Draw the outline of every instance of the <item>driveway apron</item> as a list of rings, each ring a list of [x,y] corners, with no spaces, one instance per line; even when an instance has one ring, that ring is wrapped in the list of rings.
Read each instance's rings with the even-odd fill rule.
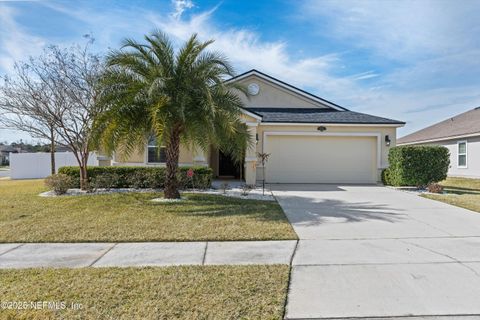
[[[420,197],[414,194],[374,185],[322,185],[280,184],[271,186],[273,192],[293,226],[300,239],[294,258],[286,312],[286,319],[346,319],[357,318],[370,319],[416,317],[420,319],[451,319],[455,318],[480,319],[480,213],[475,212]]]

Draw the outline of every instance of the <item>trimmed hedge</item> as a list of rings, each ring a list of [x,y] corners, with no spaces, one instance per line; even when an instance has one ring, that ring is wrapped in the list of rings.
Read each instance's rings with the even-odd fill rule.
[[[387,168],[383,170],[382,169],[381,176],[381,180],[384,185],[391,185],[389,175],[389,169]]]
[[[389,156],[389,161],[390,167],[382,172],[382,180],[384,184],[396,186],[409,186],[424,187],[431,183],[441,181],[446,179],[450,161],[450,157],[448,149],[442,146],[398,146],[390,149]]]
[[[93,167],[87,167],[89,182],[96,188],[164,188],[165,178],[165,167],[143,167],[125,166]],[[211,187],[213,172],[211,168],[205,167],[180,167],[178,174],[179,185],[180,189],[195,188],[205,189]],[[59,168],[58,172],[69,176],[73,178],[75,182],[74,187],[79,187],[80,174],[79,167],[69,166]],[[192,168],[194,171],[193,179],[187,176],[187,171]]]

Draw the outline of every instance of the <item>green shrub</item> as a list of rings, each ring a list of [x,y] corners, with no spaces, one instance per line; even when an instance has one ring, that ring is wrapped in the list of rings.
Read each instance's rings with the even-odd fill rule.
[[[389,169],[387,168],[385,169],[383,169],[381,175],[381,180],[384,185],[391,185],[391,183],[389,179],[390,179],[389,176]]]
[[[96,188],[163,188],[165,181],[165,167],[144,167],[122,166],[112,166],[110,167],[88,167],[87,170],[89,179]],[[195,187],[201,189],[210,188],[213,174],[212,169],[207,167],[180,167],[178,173],[179,187],[183,189]],[[78,167],[61,167],[58,172],[70,176],[74,181],[75,187],[79,187],[79,181],[80,173]],[[187,177],[187,171],[193,168],[194,174],[192,178]]]
[[[161,170],[139,170],[131,173],[128,178],[129,183],[130,187],[137,189],[146,188],[163,188],[165,179],[165,174],[164,170],[160,171]]]
[[[94,178],[90,178],[90,186],[95,189],[103,188],[107,190],[107,191],[113,188],[118,188],[120,179],[119,175],[115,173],[107,173],[109,174],[98,175]]]
[[[68,190],[69,189],[74,187],[74,182],[71,176],[64,174],[60,173],[58,174],[54,174],[49,176],[45,179],[45,183],[47,187],[53,189],[54,193],[58,195],[60,195],[65,194]]]
[[[390,166],[387,172],[383,175],[387,183],[396,186],[411,186],[424,187],[433,182],[439,182],[446,178],[450,162],[448,149],[442,146],[398,146],[390,149],[389,156],[389,160]]]
[[[213,174],[212,169],[207,167],[197,167],[193,169],[195,174],[191,178],[187,176],[187,171],[191,168],[181,168],[177,176],[180,185],[182,189],[193,188],[202,189],[211,188]]]

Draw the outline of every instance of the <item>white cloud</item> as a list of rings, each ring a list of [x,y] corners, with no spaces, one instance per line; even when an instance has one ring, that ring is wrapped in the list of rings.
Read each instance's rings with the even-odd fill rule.
[[[202,40],[214,39],[211,49],[223,52],[233,63],[238,71],[242,72],[254,68],[278,77],[299,86],[312,88],[316,88],[325,93],[339,92],[348,87],[354,86],[355,82],[375,75],[371,73],[362,77],[347,77],[341,78],[333,76],[331,72],[338,68],[342,58],[336,53],[300,59],[295,59],[288,51],[288,43],[277,41],[262,41],[260,35],[255,32],[245,28],[233,29],[222,29],[213,24],[211,18],[216,8],[193,16],[188,19],[170,19],[151,13],[149,18],[156,26],[176,39],[178,43],[185,41],[195,32]]]
[[[190,9],[194,7],[194,3],[190,0],[172,0],[172,4],[173,4],[175,11],[170,15],[175,19],[179,19],[182,15],[185,10]]]
[[[375,50],[379,55],[389,58],[402,60],[414,57],[430,57],[437,54],[450,54],[467,50],[478,45],[477,35],[480,30],[478,19],[480,8],[478,1],[472,0],[465,0],[460,3],[454,1],[436,0],[416,0],[394,1],[373,0],[369,1],[347,0],[340,1],[324,0],[307,0],[301,8],[302,17],[306,20],[313,21],[322,21],[322,32],[350,41],[351,45]],[[325,18],[328,23],[324,25],[324,20],[318,17]]]
[[[11,72],[15,61],[27,59],[29,56],[39,53],[45,45],[45,39],[32,35],[27,32],[16,22],[15,17],[18,13],[16,10],[4,3],[5,4],[0,4],[0,70],[7,72]]]
[[[359,50],[380,66],[375,72],[378,76],[368,86],[357,82],[357,86],[344,91],[343,95],[332,98],[365,112],[398,118],[408,122],[406,128],[400,131],[406,133],[480,105],[480,95],[477,90],[480,85],[480,44],[478,36],[480,29],[478,18],[480,14],[480,4],[474,0],[465,0],[460,3],[442,0],[368,1],[345,0],[341,1],[321,0],[309,0],[299,7],[299,19],[304,23],[312,23],[325,37],[343,42],[351,48]]]
[[[451,61],[456,55],[456,60],[462,60],[469,53],[459,53],[448,58],[444,57],[428,59],[384,74],[371,70],[349,76],[336,76],[334,72],[344,64],[342,54],[333,54],[302,59],[295,59],[288,51],[288,43],[262,41],[260,35],[248,29],[221,29],[212,23],[211,17],[216,11],[211,10],[184,20],[167,20],[153,14],[149,17],[157,26],[181,42],[187,39],[194,29],[203,39],[216,39],[212,47],[225,53],[234,63],[240,71],[255,68],[298,86],[311,89],[315,93],[354,110],[407,121],[409,126],[399,132],[409,132],[420,128],[430,122],[443,119],[472,107],[480,103],[480,95],[474,94],[474,86],[461,86],[457,88],[424,88],[426,84],[432,81],[432,77],[452,75],[457,64],[449,65],[445,60]],[[366,85],[362,81],[374,79],[374,84]],[[422,84],[420,88],[415,88],[416,84]]]

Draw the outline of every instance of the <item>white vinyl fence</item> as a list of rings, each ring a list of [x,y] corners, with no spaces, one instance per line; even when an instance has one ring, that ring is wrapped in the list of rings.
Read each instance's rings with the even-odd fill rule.
[[[10,175],[11,179],[28,179],[45,178],[51,174],[51,168],[50,153],[10,153]],[[71,152],[56,152],[55,155],[56,168],[57,172],[60,167],[67,166],[78,166],[77,162],[73,153]],[[88,165],[93,166],[98,166],[98,161],[95,153],[91,153],[88,161]]]

